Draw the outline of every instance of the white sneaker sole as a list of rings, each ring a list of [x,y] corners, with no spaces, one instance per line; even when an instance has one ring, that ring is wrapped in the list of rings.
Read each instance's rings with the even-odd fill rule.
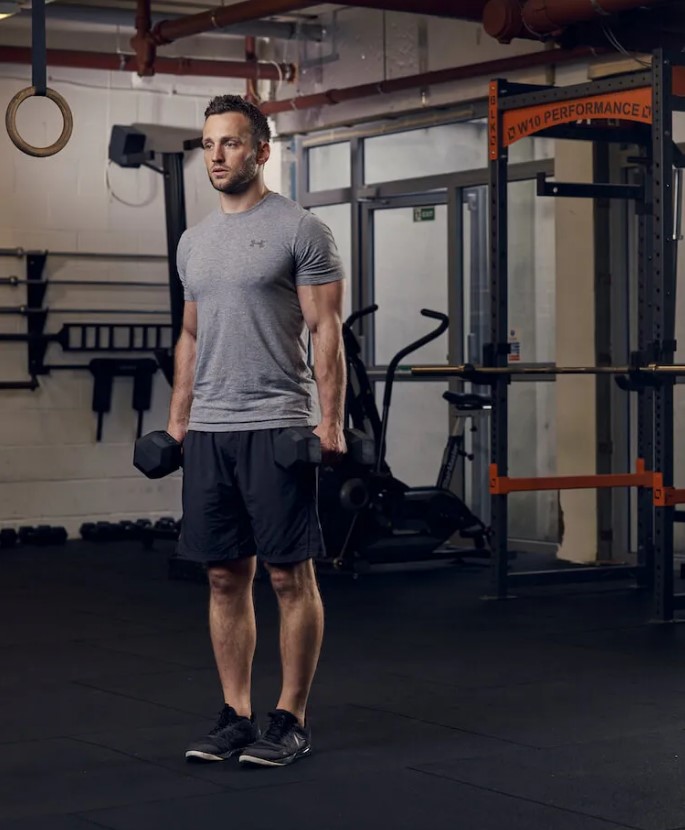
[[[311,748],[306,748],[301,752],[280,761],[271,761],[255,756],[244,754],[239,757],[239,763],[253,764],[253,765],[269,767],[280,767],[288,765],[310,753]]]
[[[220,762],[228,759],[242,751],[241,749],[236,749],[224,756],[216,755],[199,751],[190,750],[185,753],[185,758],[188,760],[196,760],[208,762]]]

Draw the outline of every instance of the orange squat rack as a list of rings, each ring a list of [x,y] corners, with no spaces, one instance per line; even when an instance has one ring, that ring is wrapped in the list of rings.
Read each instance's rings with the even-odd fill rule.
[[[670,53],[658,48],[645,70],[562,87],[526,84],[497,79],[490,83],[488,101],[490,299],[490,330],[481,365],[411,367],[412,375],[451,377],[476,386],[488,385],[491,389],[490,438],[490,507],[492,595],[505,600],[514,586],[629,579],[653,595],[653,620],[670,621],[677,609],[685,609],[685,594],[674,594],[674,522],[685,520],[685,512],[675,511],[674,505],[685,504],[685,490],[674,488],[674,388],[679,376],[685,376],[685,366],[675,365],[676,258],[681,216],[676,206],[681,200],[685,154],[673,140],[673,112],[685,110],[685,53]],[[509,362],[508,164],[510,147],[519,139],[534,135],[604,144],[636,145],[637,184],[599,182],[585,183],[550,181],[538,175],[537,196],[617,199],[632,202],[637,218],[636,314],[629,334],[635,349],[624,366],[558,367],[540,364],[515,367]],[[547,375],[616,375],[620,389],[637,396],[637,465],[634,473],[534,478],[509,478],[508,397],[512,375]],[[522,491],[614,488],[637,487],[637,560],[635,565],[598,565],[529,571],[511,569],[508,532],[508,495]]]

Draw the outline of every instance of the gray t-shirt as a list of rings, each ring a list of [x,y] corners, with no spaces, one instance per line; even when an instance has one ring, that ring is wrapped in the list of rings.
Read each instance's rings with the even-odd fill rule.
[[[342,264],[330,230],[319,219],[282,195],[271,193],[250,210],[230,215],[217,210],[182,235],[177,252],[177,266],[187,300],[197,302],[198,320],[195,376],[189,429],[220,432],[317,424],[318,414],[315,385],[307,360],[308,335],[296,289],[300,285],[329,283],[343,278]]]

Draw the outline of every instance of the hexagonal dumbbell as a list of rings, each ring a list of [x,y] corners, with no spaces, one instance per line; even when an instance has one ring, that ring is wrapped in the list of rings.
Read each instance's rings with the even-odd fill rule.
[[[348,454],[351,460],[360,465],[366,467],[371,467],[376,463],[375,443],[373,439],[361,430],[349,428],[344,430],[346,444]]]
[[[313,432],[312,427],[292,427],[286,429],[277,436],[274,444],[275,460],[278,465],[286,469],[307,464],[320,464],[322,459],[320,439]]]
[[[149,478],[154,479],[160,478],[170,474],[180,468],[182,464],[182,445],[164,430],[158,430],[147,434],[138,439],[135,443],[133,463],[135,467]]]

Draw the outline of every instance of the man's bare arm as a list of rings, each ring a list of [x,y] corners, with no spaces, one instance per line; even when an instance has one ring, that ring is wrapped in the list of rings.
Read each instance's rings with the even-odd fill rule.
[[[187,432],[192,401],[192,396],[195,373],[197,325],[197,303],[186,301],[184,308],[183,325],[175,350],[174,379],[167,430],[177,441],[182,442]]]
[[[321,413],[321,421],[316,430],[320,437],[325,458],[345,451],[343,430],[346,383],[346,367],[342,336],[342,308],[343,286],[342,280],[319,285],[298,286],[298,294],[304,318],[312,336],[314,363],[314,372],[318,390]]]

